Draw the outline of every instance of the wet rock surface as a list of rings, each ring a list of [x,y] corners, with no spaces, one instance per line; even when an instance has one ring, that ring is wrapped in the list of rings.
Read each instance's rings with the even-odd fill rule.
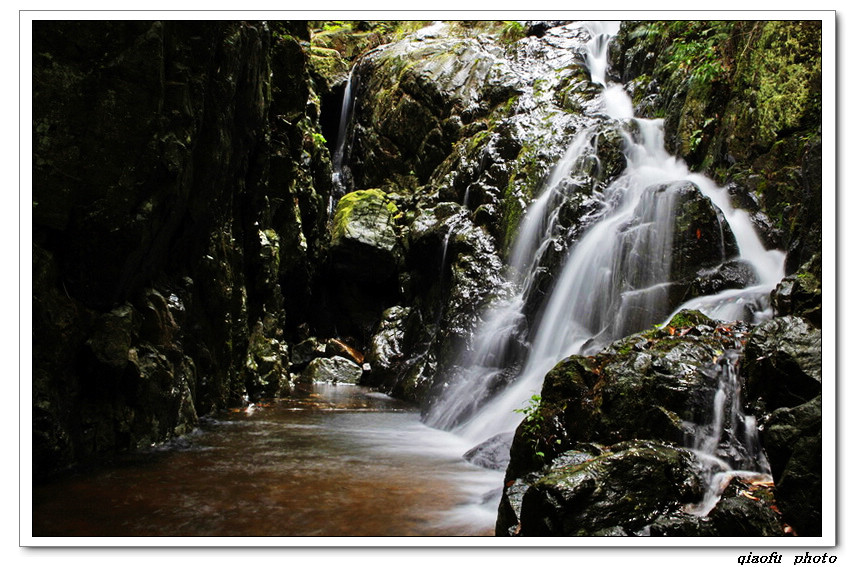
[[[341,356],[335,356],[328,358],[317,358],[310,362],[301,375],[300,380],[306,382],[317,382],[342,383],[355,384],[359,382],[362,376],[362,367],[353,362]]]
[[[766,226],[771,246],[788,250],[787,273],[793,273],[820,250],[821,181],[817,175],[822,134],[819,125],[820,59],[819,55],[820,25],[816,22],[624,22],[610,53],[613,67],[631,94],[639,116],[664,115],[668,149],[685,158],[696,169],[705,171],[721,185],[732,184],[758,203],[771,226]],[[673,72],[679,58],[676,45],[704,49],[705,42],[716,43],[719,57],[689,62],[682,72]],[[784,35],[793,39],[789,43],[776,40]]]
[[[632,441],[604,448],[600,454],[577,464],[553,463],[526,492],[522,501],[519,536],[583,536],[614,535],[616,531],[628,534],[641,529],[655,518],[665,516],[698,498],[701,493],[701,484],[695,463],[690,452],[684,449],[656,443]]]
[[[714,365],[724,351],[740,348],[749,335],[749,326],[717,323],[698,312],[683,311],[662,328],[626,337],[593,356],[570,356],[546,374],[537,410],[529,413],[514,435],[496,535],[605,535],[620,532],[631,535],[755,535],[784,534],[780,517],[770,509],[773,496],[762,507],[724,496],[704,518],[687,511],[703,497],[701,463],[691,450],[694,430],[707,423],[719,383]],[[600,463],[596,474],[586,472],[587,463]],[[724,447],[720,458],[726,458],[728,449]]]
[[[463,456],[464,460],[468,461],[477,466],[490,469],[501,470],[506,470],[509,460],[509,450],[513,437],[512,433],[508,432],[494,436],[466,452]]]
[[[747,395],[749,400],[770,411],[782,407],[792,407],[807,402],[821,392],[822,382],[821,331],[812,327],[803,319],[791,316],[773,318],[754,329],[745,347],[745,367]]]

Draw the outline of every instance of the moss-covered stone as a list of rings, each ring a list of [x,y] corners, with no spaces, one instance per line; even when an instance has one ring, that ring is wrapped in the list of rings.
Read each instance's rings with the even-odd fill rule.
[[[519,535],[530,536],[583,536],[602,535],[605,530],[620,530],[632,534],[661,516],[677,511],[683,506],[700,498],[702,487],[698,465],[688,450],[657,443],[633,441],[610,447],[599,455],[579,463],[555,464],[529,488],[522,500]]]

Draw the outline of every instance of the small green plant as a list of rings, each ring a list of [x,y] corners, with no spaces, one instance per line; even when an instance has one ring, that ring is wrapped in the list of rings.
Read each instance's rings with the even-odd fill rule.
[[[524,419],[520,426],[527,438],[534,441],[535,455],[541,459],[545,459],[545,454],[539,449],[540,439],[545,423],[545,418],[541,410],[541,396],[535,393],[527,402],[525,407],[513,410],[513,411],[524,415]]]
[[[322,145],[326,145],[327,141],[324,136],[320,133],[315,132],[311,134],[315,145],[317,146]]]
[[[704,122],[702,127],[695,130],[691,133],[690,138],[690,151],[693,152],[698,149],[703,138],[703,133],[706,128],[716,120],[713,118],[707,118]]]
[[[500,40],[507,44],[515,42],[525,37],[525,28],[519,21],[505,21],[500,34]]]

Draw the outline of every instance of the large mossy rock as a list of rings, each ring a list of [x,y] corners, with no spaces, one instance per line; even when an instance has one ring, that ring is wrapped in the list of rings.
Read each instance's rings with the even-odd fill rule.
[[[452,144],[459,139],[462,126],[513,94],[514,86],[503,74],[495,56],[476,40],[447,38],[441,39],[426,38],[404,40],[367,54],[361,61],[357,70],[360,84],[355,112],[354,144],[350,166],[357,186],[380,186],[394,175],[415,176],[422,184],[450,152]]]
[[[581,460],[579,453],[566,454],[566,460],[558,459],[531,485],[522,500],[519,536],[573,536],[628,535],[640,530],[657,518],[677,511],[700,498],[703,491],[698,464],[688,450],[659,443],[630,441],[602,449],[597,455],[584,455],[587,459]]]
[[[698,312],[682,312],[664,329],[633,335],[614,343],[595,356],[571,356],[558,363],[544,378],[538,414],[543,424],[536,428],[522,426],[518,429],[511,451],[512,461],[507,474],[513,478],[535,470],[561,452],[561,445],[576,442],[595,442],[609,445],[637,438],[680,444],[685,440],[684,422],[703,422],[717,387],[716,379],[707,369],[725,349],[737,347],[742,334],[738,329],[716,330],[713,322]]]
[[[343,335],[355,337],[359,345],[366,344],[380,318],[382,311],[396,302],[398,295],[398,274],[401,268],[401,252],[395,218],[398,212],[395,204],[384,192],[376,189],[354,191],[342,197],[337,206],[331,229],[331,237],[326,267],[327,275],[324,288],[329,295],[328,302],[332,311],[328,313],[329,325]]]
[[[342,197],[337,205],[331,231],[330,254],[334,271],[343,277],[361,282],[382,283],[397,273],[399,260],[398,241],[394,216],[398,213],[395,204],[380,190],[372,189],[352,192]]]
[[[603,127],[599,134],[590,134],[578,163],[570,164],[575,182],[566,184],[560,222],[556,224],[551,269],[558,269],[563,251],[584,231],[584,222],[598,207],[595,193],[625,168],[620,127],[596,111],[596,88],[580,63],[589,33],[580,24],[556,25],[530,36],[505,36],[491,23],[436,24],[362,55],[354,66],[351,85],[356,93],[347,163],[353,188],[376,187],[386,192],[402,214],[397,220],[403,260],[393,303],[375,302],[360,318],[376,323],[370,334],[365,324],[351,331],[367,350],[374,339],[385,342],[381,311],[395,304],[410,310],[410,319],[423,327],[417,339],[408,340],[417,351],[395,358],[408,364],[383,364],[367,379],[405,392],[430,392],[428,402],[443,390],[462,354],[471,349],[472,333],[485,306],[512,293],[503,264],[525,211],[572,140],[595,123]],[[542,295],[533,294],[528,312],[535,312]],[[545,292],[551,273],[544,269],[540,282]],[[442,376],[444,380],[431,385],[434,376]]]
[[[782,535],[783,528],[771,508],[772,496],[757,506],[726,495],[704,519],[685,511],[701,501],[703,490],[699,463],[688,449],[710,422],[722,366],[730,363],[722,353],[739,351],[750,330],[746,324],[718,324],[698,312],[682,311],[664,326],[619,340],[594,356],[572,356],[560,362],[545,377],[538,404],[526,410],[526,418],[515,432],[497,526],[497,535]],[[733,448],[725,444],[718,448],[717,457],[730,460]]]

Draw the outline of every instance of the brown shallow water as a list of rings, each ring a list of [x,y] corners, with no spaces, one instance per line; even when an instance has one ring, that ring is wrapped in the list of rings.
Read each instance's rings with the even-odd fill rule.
[[[459,458],[469,447],[453,435],[423,426],[415,408],[356,386],[318,385],[288,398],[203,421],[198,430],[176,442],[135,455],[114,466],[33,487],[33,536],[425,536],[492,535],[502,473],[476,468]]]

